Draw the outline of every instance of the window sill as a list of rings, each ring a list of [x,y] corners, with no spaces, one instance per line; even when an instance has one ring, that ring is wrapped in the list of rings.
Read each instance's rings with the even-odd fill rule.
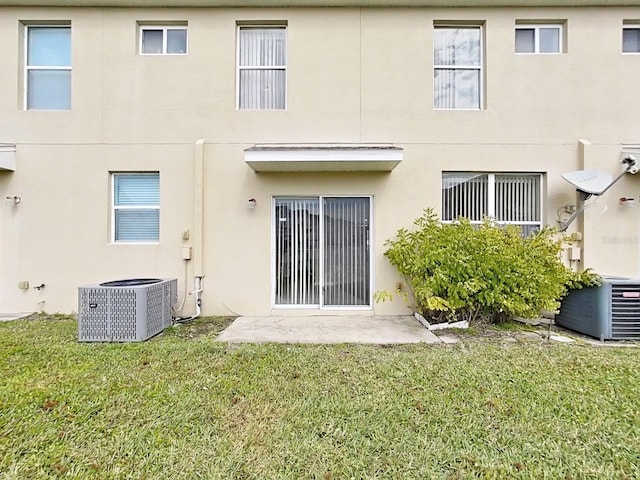
[[[486,110],[487,109],[481,108],[473,108],[475,109],[467,108],[436,108],[434,107],[433,111],[446,112],[462,111],[465,112],[481,112]]]
[[[161,243],[159,242],[137,242],[133,241],[129,242],[119,241],[112,241],[108,243],[110,244],[108,245],[120,246],[153,246],[158,245]]]

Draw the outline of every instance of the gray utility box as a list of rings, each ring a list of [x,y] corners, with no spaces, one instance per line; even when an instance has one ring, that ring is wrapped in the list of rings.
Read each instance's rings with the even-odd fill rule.
[[[177,279],[150,279],[142,278],[107,282],[79,287],[78,326],[78,340],[82,342],[130,342],[143,341],[159,333],[172,324],[172,307],[177,301]]]
[[[640,279],[633,279],[621,277],[605,277],[601,286],[573,290],[562,300],[560,311],[555,320],[557,325],[603,340],[633,340],[640,339]]]

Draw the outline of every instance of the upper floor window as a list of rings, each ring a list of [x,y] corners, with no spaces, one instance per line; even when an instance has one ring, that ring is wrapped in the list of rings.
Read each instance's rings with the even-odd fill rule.
[[[640,22],[635,24],[625,24],[623,27],[623,53],[640,53]]]
[[[267,26],[245,26],[241,25],[238,29],[238,98],[237,105],[239,109],[286,109],[287,57],[287,34],[285,25]]]
[[[112,222],[113,242],[159,242],[159,236],[160,194],[159,189],[159,172],[128,172],[126,173],[114,173],[112,178],[113,186],[113,209]]]
[[[497,173],[445,172],[442,176],[442,221],[447,222],[454,222],[460,217],[468,218],[472,224],[480,224],[485,217],[490,217],[498,224],[514,224],[521,228],[525,236],[541,229],[542,225],[542,183],[540,174],[528,173]]]
[[[553,54],[562,53],[563,49],[562,41],[563,39],[563,24],[523,24],[516,25],[515,34],[515,53]]]
[[[482,26],[462,26],[436,25],[434,29],[434,109],[482,109],[482,79],[483,75]]]
[[[187,53],[187,27],[185,23],[178,25],[167,26],[153,25],[140,25],[140,30],[139,34],[140,42],[140,53],[152,55],[178,55]]]
[[[69,110],[71,106],[71,26],[67,25],[26,25],[26,73],[25,77],[26,94],[25,103],[26,109],[41,110]]]

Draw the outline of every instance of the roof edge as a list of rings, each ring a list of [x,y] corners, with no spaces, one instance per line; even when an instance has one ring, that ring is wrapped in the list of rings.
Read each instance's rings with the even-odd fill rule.
[[[272,7],[429,7],[437,8],[452,7],[598,7],[623,7],[640,6],[640,0],[533,0],[459,0],[454,3],[450,0],[0,0],[0,7],[150,7],[169,7],[173,8],[210,7],[253,7],[257,8]]]

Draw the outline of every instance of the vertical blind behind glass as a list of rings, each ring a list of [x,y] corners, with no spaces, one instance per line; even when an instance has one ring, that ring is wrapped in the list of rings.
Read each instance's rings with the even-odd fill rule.
[[[286,27],[261,28],[249,27],[240,28],[239,68],[239,109],[284,109],[286,100]]]
[[[540,228],[542,219],[541,196],[541,175],[505,174],[497,174],[493,175],[472,173],[444,173],[442,183],[442,220],[447,222],[456,220],[461,217],[465,217],[475,223],[481,222],[485,216],[492,217],[497,223],[520,225],[526,235]],[[493,187],[493,198],[490,198],[491,187]]]
[[[436,27],[434,31],[434,107],[445,109],[480,109],[481,62],[481,27]]]

